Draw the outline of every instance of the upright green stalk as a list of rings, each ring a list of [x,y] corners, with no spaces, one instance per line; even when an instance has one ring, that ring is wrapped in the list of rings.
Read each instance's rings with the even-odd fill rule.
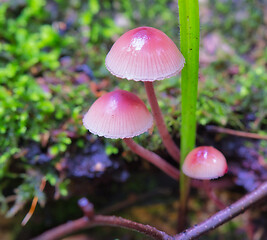
[[[198,0],[178,0],[180,27],[180,45],[181,51],[185,59],[185,65],[181,73],[182,103],[182,114],[181,137],[181,156],[180,165],[181,167],[187,154],[195,147],[196,131],[196,111],[197,91],[198,79],[199,57],[199,5]],[[180,209],[179,222],[181,222],[178,227],[181,231],[185,226],[185,218],[189,188],[189,180],[181,171],[180,178]]]

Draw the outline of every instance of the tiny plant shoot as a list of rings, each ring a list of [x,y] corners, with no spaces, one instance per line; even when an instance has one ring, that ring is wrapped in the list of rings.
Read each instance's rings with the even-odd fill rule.
[[[196,132],[196,112],[197,90],[198,80],[199,58],[199,5],[198,0],[179,0],[178,9],[179,7],[180,33],[180,48],[185,60],[185,65],[181,73],[182,102],[182,113],[181,136],[181,151],[180,166],[182,167],[185,157],[195,146]],[[180,207],[179,222],[183,225],[178,226],[179,230],[184,230],[186,206],[189,190],[189,180],[181,171],[180,178]]]

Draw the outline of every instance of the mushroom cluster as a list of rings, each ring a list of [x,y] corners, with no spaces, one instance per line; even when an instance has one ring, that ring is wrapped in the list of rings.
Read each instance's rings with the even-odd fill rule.
[[[179,73],[184,66],[185,60],[181,53],[173,42],[166,34],[159,30],[151,27],[144,26],[129,31],[124,34],[115,42],[107,56],[105,61],[107,69],[114,75],[120,78],[124,78],[129,80],[140,81],[144,82],[149,102],[151,106],[152,112],[161,137],[164,145],[169,153],[178,163],[180,158],[180,153],[179,149],[174,142],[166,127],[163,116],[157,101],[156,95],[154,90],[153,83],[156,80],[162,80],[173,76]]]
[[[143,101],[133,93],[122,90],[116,90],[106,94],[97,99],[85,115],[83,119],[84,126],[91,132],[97,135],[115,139],[121,138],[132,151],[156,166],[173,178],[177,180],[179,175],[179,171],[165,160],[156,154],[144,148],[132,140],[132,138],[145,132],[152,126],[154,118],[164,145],[169,153],[175,160],[179,161],[180,152],[168,131],[164,121],[163,116],[159,107],[153,85],[153,81],[160,80],[171,77],[179,73],[185,64],[185,59],[171,39],[161,31],[151,27],[140,27],[129,31],[123,35],[115,42],[107,56],[105,62],[107,68],[111,73],[117,77],[137,81],[143,81],[145,86],[149,102],[151,106],[153,117],[149,112]],[[210,179],[217,178],[223,175],[227,172],[227,164],[225,158],[219,151],[212,147],[198,147],[188,154],[183,165],[183,172],[190,177],[200,179]]]
[[[107,69],[114,75],[120,78],[144,82],[146,90],[154,118],[164,145],[169,153],[175,160],[179,161],[180,153],[179,149],[174,142],[166,127],[161,111],[158,104],[153,86],[153,81],[160,80],[171,77],[179,73],[183,67],[185,62],[184,58],[174,43],[166,34],[159,30],[151,27],[139,27],[124,34],[115,42],[107,56],[105,61]],[[151,126],[153,122],[153,118],[142,101],[132,93],[121,90],[116,90],[101,97],[94,103],[84,117],[83,122],[85,127],[92,133],[109,138],[122,138],[132,151],[133,151],[162,169],[175,179],[177,179],[179,172],[157,155],[145,149],[129,139],[140,134],[148,130]]]

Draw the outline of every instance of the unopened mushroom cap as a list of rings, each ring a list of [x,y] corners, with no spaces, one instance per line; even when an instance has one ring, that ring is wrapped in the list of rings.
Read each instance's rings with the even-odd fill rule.
[[[107,138],[130,138],[141,134],[148,130],[152,126],[153,120],[152,116],[145,105],[141,99],[134,94],[127,91],[121,90],[116,90],[111,92],[104,95],[95,101],[83,118],[83,123],[86,128],[91,132],[97,135],[106,137]]]
[[[120,78],[125,78],[129,80],[142,81],[149,81],[160,80],[171,77],[179,73],[184,66],[185,60],[181,53],[173,42],[166,34],[159,30],[151,27],[140,27],[129,31],[124,34],[115,42],[106,58],[106,67],[112,74]]]
[[[186,158],[183,165],[182,169],[185,175],[186,175],[192,178],[199,179],[214,179],[222,176],[226,173],[228,169],[226,160],[224,156],[221,152],[214,148],[209,146],[202,146],[196,148],[189,153]]]

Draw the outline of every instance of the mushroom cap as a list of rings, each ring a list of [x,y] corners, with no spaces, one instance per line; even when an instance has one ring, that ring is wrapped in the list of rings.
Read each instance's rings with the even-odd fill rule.
[[[107,69],[114,75],[120,78],[125,78],[129,80],[142,81],[147,81],[162,80],[173,76],[179,73],[184,66],[185,60],[183,56],[174,43],[166,34],[159,30],[151,27],[144,26],[129,31],[122,35],[114,44],[108,54],[105,61]]]
[[[86,128],[92,133],[97,135],[115,139],[120,138],[130,138],[141,134],[148,130],[152,126],[153,120],[152,116],[145,105],[141,99],[134,94],[130,92],[122,90],[116,90],[102,96],[96,100],[85,115],[83,119],[83,123]]]
[[[185,175],[186,175],[192,178],[199,179],[214,179],[223,176],[228,170],[226,159],[222,153],[216,149],[210,146],[202,146],[194,149],[188,154],[184,162],[182,169]]]

